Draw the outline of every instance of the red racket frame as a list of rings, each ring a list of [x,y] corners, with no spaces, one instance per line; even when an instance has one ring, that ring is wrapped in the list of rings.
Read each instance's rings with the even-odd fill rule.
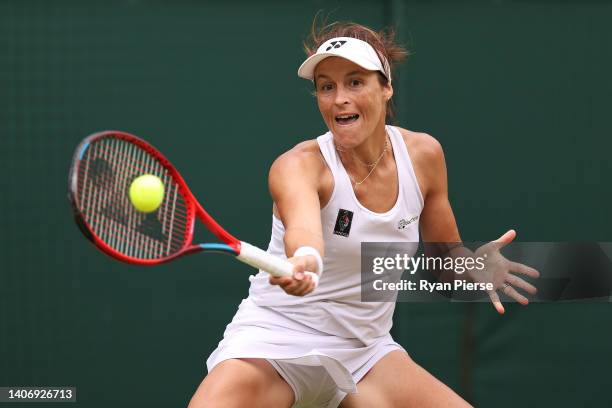
[[[211,232],[230,248],[220,251],[237,255],[241,253],[241,241],[229,233],[214,220],[202,206],[195,197],[178,171],[162,153],[145,141],[129,133],[118,131],[102,131],[85,138],[78,146],[73,157],[69,178],[69,199],[71,203],[75,219],[79,227],[93,244],[105,253],[124,262],[141,265],[154,265],[167,262],[181,256],[206,250],[203,245],[193,245],[195,218],[199,218]],[[79,201],[77,192],[78,184],[79,167],[82,162],[81,160],[85,152],[93,142],[105,138],[112,138],[124,140],[136,145],[155,157],[166,170],[177,184],[186,204],[187,212],[187,225],[181,249],[172,255],[156,259],[143,259],[131,257],[116,251],[97,236],[80,211]]]

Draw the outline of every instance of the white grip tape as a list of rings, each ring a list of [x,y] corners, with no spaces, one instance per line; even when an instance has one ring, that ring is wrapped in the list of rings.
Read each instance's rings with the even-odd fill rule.
[[[265,271],[276,277],[287,276],[292,276],[294,265],[286,260],[270,254],[257,247],[243,241],[241,241],[241,250],[239,255],[237,255],[237,259],[251,266]]]

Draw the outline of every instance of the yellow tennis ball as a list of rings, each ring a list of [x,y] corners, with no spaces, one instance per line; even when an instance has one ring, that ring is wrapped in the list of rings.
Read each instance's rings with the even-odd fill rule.
[[[158,209],[162,202],[164,197],[164,185],[160,178],[154,175],[146,174],[136,178],[131,184],[129,190],[129,197],[131,202],[136,209],[141,212],[148,213],[152,212]]]

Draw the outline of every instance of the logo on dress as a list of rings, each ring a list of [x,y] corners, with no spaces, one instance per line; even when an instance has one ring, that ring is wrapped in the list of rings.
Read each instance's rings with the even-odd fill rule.
[[[411,218],[401,219],[400,220],[398,223],[398,229],[404,229],[409,225],[418,220],[419,216],[420,215],[417,215]]]
[[[343,209],[339,209],[333,233],[341,236],[348,237],[350,232],[353,215],[353,212]]]

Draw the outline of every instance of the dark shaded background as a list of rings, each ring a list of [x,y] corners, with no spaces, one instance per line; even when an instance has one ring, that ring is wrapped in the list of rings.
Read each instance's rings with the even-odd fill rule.
[[[379,28],[394,22],[401,40],[415,53],[394,82],[399,123],[409,129],[429,132],[442,142],[448,163],[451,199],[464,240],[490,240],[515,227],[522,241],[610,240],[610,149],[612,4],[604,1],[346,1],[259,2],[239,1],[0,1],[0,162],[2,166],[0,297],[0,386],[75,385],[79,407],[184,406],[205,373],[204,363],[247,291],[249,268],[222,256],[190,257],[160,267],[140,268],[118,263],[96,251],[73,225],[66,195],[67,172],[73,149],[84,136],[102,129],[122,129],[149,140],[173,161],[207,209],[233,233],[264,248],[268,243],[272,204],[267,191],[267,170],[276,156],[301,141],[326,132],[307,82],[295,76],[303,57],[301,43],[317,10],[332,12],[332,18],[353,20]],[[612,406],[609,371],[612,358],[611,304],[556,304],[510,305],[502,318],[487,304],[398,304],[393,335],[421,365],[479,407]]]

